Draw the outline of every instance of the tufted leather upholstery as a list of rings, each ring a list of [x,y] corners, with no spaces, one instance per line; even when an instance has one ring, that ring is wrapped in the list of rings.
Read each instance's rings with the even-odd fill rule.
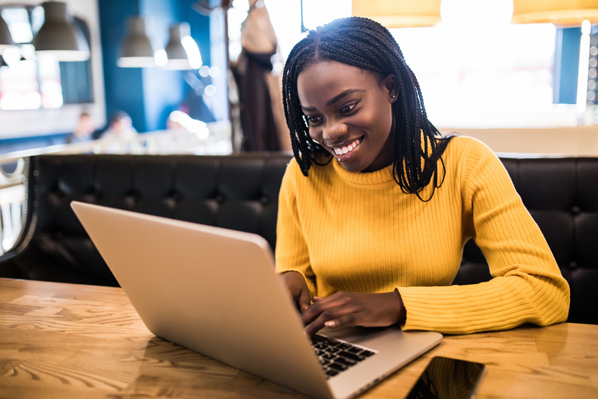
[[[69,207],[70,201],[75,200],[261,234],[274,248],[276,236],[277,199],[281,180],[290,156],[254,154],[222,157],[177,155],[160,156],[94,155],[49,155],[32,158],[29,165],[25,228],[14,249],[0,258],[0,276],[20,278],[108,285],[116,285],[116,282]],[[569,321],[598,324],[598,158],[501,158],[524,202],[543,232],[565,277],[571,286],[572,298]],[[453,284],[472,284],[490,279],[487,264],[481,252],[471,240],[465,247],[462,266]]]
[[[503,163],[524,203],[542,231],[554,255],[563,275],[569,283],[571,290],[571,305],[568,321],[574,322],[598,324],[598,158],[501,158]],[[471,239],[465,246],[461,269],[453,284],[468,284],[487,281],[490,277],[485,259]]]
[[[276,236],[276,223],[280,183],[290,157],[286,155],[265,156],[260,154],[227,157],[182,155],[160,156],[113,155],[53,155],[33,157],[29,162],[27,198],[27,217],[23,233],[12,250],[0,258],[0,276],[19,278],[106,285],[117,285],[116,281],[88,237],[70,207],[70,202],[74,200],[254,233],[261,235],[274,247]]]

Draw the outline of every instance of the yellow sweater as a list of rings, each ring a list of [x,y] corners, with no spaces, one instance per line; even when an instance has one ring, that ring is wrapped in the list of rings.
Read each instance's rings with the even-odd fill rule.
[[[446,167],[446,179],[429,202],[424,203],[413,194],[404,194],[392,177],[392,166],[370,173],[353,173],[345,171],[335,159],[326,166],[312,166],[307,177],[303,176],[295,159],[290,162],[282,182],[279,200],[276,257],[277,271],[296,270],[304,275],[312,295],[328,296],[338,291],[382,293],[398,288],[407,311],[405,330],[431,330],[454,335],[481,331],[510,329],[528,321],[543,326],[567,320],[569,305],[569,289],[541,232],[524,206],[501,162],[492,151],[479,141],[465,137],[456,137],[449,144],[443,156]],[[455,286],[451,284],[459,268],[464,244],[473,237],[487,259],[493,280],[475,285]],[[423,192],[422,198],[429,198],[430,184]]]

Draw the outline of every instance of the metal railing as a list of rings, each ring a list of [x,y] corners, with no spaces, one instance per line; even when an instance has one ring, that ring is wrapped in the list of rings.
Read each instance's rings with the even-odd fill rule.
[[[83,153],[100,154],[104,153],[119,154],[152,154],[156,155],[175,154],[220,155],[227,155],[232,152],[230,124],[226,122],[216,122],[206,125],[206,129],[195,133],[185,129],[176,129],[140,134],[130,139],[109,138],[79,143],[51,146],[35,149],[0,154],[0,255],[11,249],[18,237],[23,225],[22,219],[25,195],[24,176],[26,161],[29,157],[45,154],[78,154]]]

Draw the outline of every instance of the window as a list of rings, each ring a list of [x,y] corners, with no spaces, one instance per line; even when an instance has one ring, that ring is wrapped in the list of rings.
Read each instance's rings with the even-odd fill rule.
[[[440,128],[536,128],[566,126],[573,126],[583,123],[583,113],[577,104],[555,104],[555,91],[559,86],[555,84],[555,57],[559,56],[556,46],[558,29],[552,24],[507,24],[500,26],[467,26],[457,27],[443,23],[427,28],[407,28],[390,30],[403,51],[407,63],[414,72],[421,86],[430,120]],[[314,0],[297,0],[290,2],[265,0],[283,55],[286,57],[294,45],[305,36],[302,27],[310,29],[341,17],[351,15],[351,0],[333,0],[325,2]],[[590,77],[588,83],[590,91],[595,91],[596,81]],[[577,82],[574,88],[577,93]]]
[[[90,103],[94,101],[93,93],[90,60],[77,62],[60,62],[60,74],[63,99],[64,104],[71,104]],[[74,17],[74,23],[79,27],[88,43],[90,43],[90,33],[87,24],[80,18]]]
[[[417,77],[421,87],[429,117],[436,124],[444,126],[475,127],[521,127],[526,123],[534,124],[540,122],[534,118],[529,119],[530,115],[550,114],[556,111],[553,102],[553,69],[555,50],[556,28],[551,24],[531,24],[496,26],[486,31],[479,28],[456,28],[440,24],[429,28],[408,28],[391,30],[393,35],[401,47],[407,62]]]
[[[36,55],[31,41],[43,23],[44,17],[42,7],[7,6],[0,9],[1,15],[6,22],[14,41],[20,46],[6,51],[2,54],[3,62],[0,67],[0,110],[49,109],[61,108],[64,104],[88,103],[93,101],[90,61],[78,62],[59,62],[51,56]],[[89,43],[89,30],[85,22],[79,18],[75,18],[75,23],[80,27]]]

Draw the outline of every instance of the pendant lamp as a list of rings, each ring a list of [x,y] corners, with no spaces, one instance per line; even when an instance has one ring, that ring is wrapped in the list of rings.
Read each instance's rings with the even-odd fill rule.
[[[9,29],[6,23],[0,14],[0,55],[7,48],[14,46],[15,44],[13,40]]]
[[[84,61],[89,59],[90,53],[88,44],[82,32],[73,22],[72,16],[67,13],[67,7],[65,3],[51,1],[40,4],[44,10],[44,22],[32,41],[37,54],[51,54],[55,56],[58,61]]]
[[[168,61],[164,69],[182,70],[199,69],[202,65],[202,58],[198,47],[196,43],[190,35],[190,25],[186,22],[174,24],[169,28],[169,41],[165,49]]]
[[[440,5],[442,0],[352,0],[352,9],[353,16],[366,17],[374,20],[389,28],[415,27],[432,26],[441,22]]]
[[[120,67],[137,68],[163,66],[166,65],[167,60],[166,55],[163,49],[157,49],[149,38],[146,31],[146,23],[141,17],[130,17],[127,21],[128,32],[126,37],[121,46],[121,54],[117,61],[117,65]]]
[[[598,0],[514,0],[514,9],[512,23],[551,23],[561,26],[580,26],[584,20],[588,20],[592,23],[598,23]]]

